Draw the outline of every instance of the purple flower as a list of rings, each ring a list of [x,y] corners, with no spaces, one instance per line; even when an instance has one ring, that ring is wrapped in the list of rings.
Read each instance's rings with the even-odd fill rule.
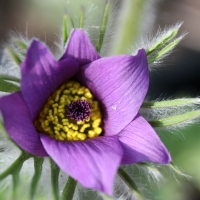
[[[3,116],[5,127],[10,137],[23,149],[28,152],[37,156],[50,156],[57,164],[61,169],[80,182],[83,186],[101,191],[111,195],[113,183],[118,167],[122,164],[127,164],[144,161],[156,162],[163,164],[169,163],[171,159],[169,154],[165,147],[153,129],[143,117],[138,113],[147,92],[149,83],[149,74],[146,54],[144,50],[140,49],[136,56],[127,55],[123,55],[101,58],[96,51],[84,31],[76,28],[71,34],[65,53],[59,61],[56,61],[51,53],[45,45],[37,40],[33,40],[29,48],[25,59],[21,66],[21,91],[11,94],[0,99],[0,109]],[[89,89],[100,106],[102,123],[98,130],[104,130],[99,136],[84,140],[75,140],[62,141],[49,136],[45,131],[39,131],[34,124],[36,119],[40,116],[41,109],[48,109],[43,107],[48,100],[52,95],[62,84],[70,80],[74,80]],[[75,121],[81,119],[83,124],[91,114],[91,105],[84,100],[74,101],[66,107],[61,108],[70,111],[65,117],[72,116],[71,121]],[[48,130],[52,130],[52,123]]]

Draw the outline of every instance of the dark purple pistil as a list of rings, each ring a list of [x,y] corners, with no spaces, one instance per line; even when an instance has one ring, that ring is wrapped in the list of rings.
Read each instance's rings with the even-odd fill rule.
[[[85,100],[74,100],[76,101],[72,101],[72,103],[67,106],[67,117],[68,117],[74,120],[79,121],[85,121],[91,114],[91,108],[90,103]]]

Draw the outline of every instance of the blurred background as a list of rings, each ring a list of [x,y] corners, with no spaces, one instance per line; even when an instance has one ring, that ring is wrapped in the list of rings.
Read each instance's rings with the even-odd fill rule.
[[[151,99],[174,97],[195,97],[199,96],[200,88],[200,0],[162,0],[158,1],[152,0],[148,0],[149,6],[144,17],[142,22],[145,27],[142,34],[149,32],[155,33],[158,28],[163,28],[167,25],[171,25],[177,22],[184,22],[180,32],[188,32],[188,34],[181,43],[170,56],[165,59],[161,66],[151,73],[151,80],[149,92]],[[86,28],[91,28],[95,31],[101,22],[102,13],[106,1],[82,0],[75,0],[71,1],[65,0],[11,0],[0,0],[0,44],[2,47],[9,38],[11,31],[19,32],[28,37],[37,37],[46,42],[47,44],[52,45],[52,41],[57,40],[57,36],[64,12],[70,13],[78,19],[80,5],[89,10],[87,17],[88,22]],[[200,150],[200,126],[197,122],[196,124],[178,132],[173,134],[161,135],[162,139],[172,155],[174,163],[179,167],[187,174],[191,175],[193,178],[189,180],[183,178],[175,177],[171,174],[166,180],[157,187],[152,184],[152,199],[159,200],[200,200],[200,158],[199,154]],[[122,5],[122,1],[116,0],[114,9],[115,14],[119,11]],[[0,51],[0,61],[1,59],[1,49]],[[149,17],[152,19],[149,23]]]

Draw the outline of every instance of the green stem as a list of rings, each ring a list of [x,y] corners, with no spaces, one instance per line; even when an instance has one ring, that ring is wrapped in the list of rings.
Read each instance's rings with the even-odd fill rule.
[[[34,197],[34,195],[36,191],[39,180],[41,176],[42,170],[42,166],[44,159],[45,158],[39,157],[34,157],[34,171],[35,169],[34,175],[32,179],[31,186],[30,195],[30,199],[33,199]]]
[[[139,30],[141,25],[141,21],[140,18],[141,18],[143,14],[143,10],[144,6],[147,1],[145,0],[125,0],[127,1],[123,1],[123,9],[121,15],[122,15],[118,25],[118,30],[116,30],[116,37],[114,45],[113,43],[113,48],[111,54],[114,55],[123,54],[127,53],[127,50],[130,49],[132,44],[134,44],[137,39],[139,35]]]
[[[100,28],[100,33],[98,41],[96,47],[97,52],[100,52],[102,45],[106,29],[108,20],[109,8],[109,3],[107,2],[104,9],[103,19],[101,29]]]
[[[30,158],[30,155],[26,154],[25,154],[22,152],[20,156],[8,167],[5,171],[0,174],[0,180],[11,174],[15,173],[17,170],[20,170],[24,161]]]
[[[139,192],[138,189],[137,185],[135,183],[129,175],[121,168],[118,169],[118,174],[121,178],[131,190],[133,194],[134,195],[140,200],[144,200],[144,199]]]
[[[61,200],[72,200],[73,198],[77,183],[77,181],[73,179],[73,178],[69,176],[68,180],[64,188],[62,193],[62,197]]]
[[[13,199],[18,199],[18,195],[17,191],[19,190],[17,190],[20,184],[20,180],[19,173],[21,168],[23,164],[22,162],[21,165],[19,165],[16,169],[15,167],[14,171],[12,175],[13,181],[13,191],[12,189],[13,193],[12,192]]]
[[[51,183],[53,195],[55,200],[59,200],[60,199],[59,196],[59,181],[58,183],[60,169],[58,167],[54,162],[53,160],[50,160],[51,168]]]

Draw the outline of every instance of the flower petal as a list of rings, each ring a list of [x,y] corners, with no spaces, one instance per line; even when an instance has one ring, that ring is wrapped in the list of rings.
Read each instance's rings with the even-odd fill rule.
[[[21,94],[21,92],[17,92],[10,95],[2,97],[0,100],[0,110],[3,116],[3,117],[5,128],[8,134],[14,142],[16,142],[21,148],[30,153],[39,156],[48,156],[48,155],[44,149],[39,136],[31,120],[29,111],[25,103]]]
[[[90,64],[80,68],[78,79],[90,89],[102,105],[104,113],[104,135],[114,135],[120,132],[125,126],[131,122],[136,115],[146,95],[148,89],[149,81],[149,75],[148,68],[147,59],[145,51],[141,48],[136,56],[131,56],[125,55],[103,58],[93,62]]]
[[[58,165],[63,171],[67,173],[75,179],[79,181],[83,186],[101,191],[110,195],[112,194],[112,187],[116,173],[120,163],[122,155],[122,149],[119,142],[117,137],[100,137],[83,141],[68,142],[58,141],[49,137],[45,135],[41,135],[41,140],[43,144],[45,149],[52,158]]]
[[[37,40],[33,40],[33,41],[28,50],[26,58],[21,67],[22,76],[21,83],[21,89],[23,97],[29,109],[32,119],[35,119],[38,113],[45,102],[55,89],[62,83],[66,81],[74,75],[78,70],[78,63],[73,59],[67,58],[59,62],[55,61],[51,53],[45,45]]]
[[[82,29],[75,29],[71,34],[70,38],[68,42],[66,50],[61,60],[66,57],[71,56],[77,60],[79,62],[80,66],[82,66],[100,58],[100,57],[96,51],[90,40],[86,34]]]
[[[129,164],[137,162],[146,161],[154,162],[158,163],[165,164],[169,163],[171,160],[170,154],[169,153],[159,138],[154,130],[144,118],[139,114],[138,114],[133,121],[122,130],[119,134],[119,140],[124,150],[124,155],[122,161],[123,164]]]

